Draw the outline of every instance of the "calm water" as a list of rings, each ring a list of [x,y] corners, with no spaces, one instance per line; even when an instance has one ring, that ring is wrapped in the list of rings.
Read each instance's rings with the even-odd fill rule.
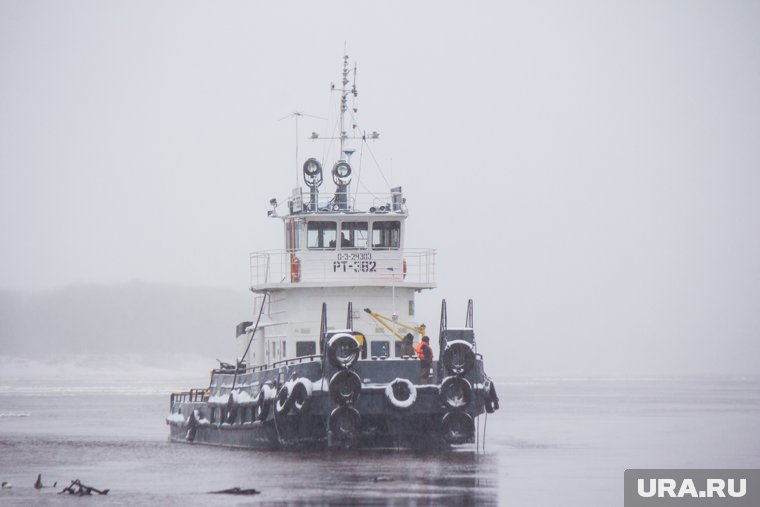
[[[81,377],[72,381],[52,378],[23,382],[0,373],[0,481],[11,481],[13,489],[0,491],[0,505],[179,505],[547,505],[622,505],[622,475],[625,468],[662,467],[760,467],[760,381],[753,379],[505,379],[497,384],[503,409],[480,423],[480,433],[486,432],[485,451],[476,452],[474,447],[443,453],[396,451],[323,452],[255,451],[167,443],[166,411],[171,388],[199,383],[166,378],[144,378],[125,387],[122,381]],[[74,477],[89,485],[112,490],[108,495],[82,500],[55,494]],[[263,491],[255,497],[210,495],[206,492],[237,486]],[[35,490],[32,486],[38,472],[46,484],[58,481],[58,489]]]

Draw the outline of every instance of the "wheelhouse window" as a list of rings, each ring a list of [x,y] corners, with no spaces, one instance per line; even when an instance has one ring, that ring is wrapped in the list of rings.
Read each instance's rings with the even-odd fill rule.
[[[373,249],[396,249],[400,248],[400,221],[382,221],[378,222],[374,222],[372,226],[372,245]]]
[[[386,341],[372,341],[371,344],[371,355],[374,357],[389,357],[389,343]]]
[[[315,355],[316,353],[316,343],[313,341],[296,341],[296,356],[299,357]]]
[[[337,228],[336,222],[320,221],[309,221],[307,228],[307,247],[310,249],[327,249],[331,250],[335,249],[336,244]]]
[[[341,225],[341,249],[366,249],[368,244],[368,222],[343,222]]]

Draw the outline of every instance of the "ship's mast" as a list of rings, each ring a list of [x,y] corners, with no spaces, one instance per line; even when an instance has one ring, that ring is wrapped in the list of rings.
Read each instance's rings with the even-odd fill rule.
[[[343,69],[341,93],[340,116],[340,159],[343,159],[344,144],[347,138],[347,133],[345,129],[345,114],[347,110],[347,97],[349,92],[347,89],[349,69],[348,62],[349,58],[348,54],[344,54],[344,64]],[[353,91],[355,94],[355,84]]]

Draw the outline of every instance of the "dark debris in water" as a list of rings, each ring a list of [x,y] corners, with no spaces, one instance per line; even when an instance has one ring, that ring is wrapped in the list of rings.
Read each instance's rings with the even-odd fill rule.
[[[50,488],[50,487],[54,488],[57,486],[57,482],[54,482],[52,486],[47,486],[43,485],[41,477],[41,474],[42,473],[38,474],[37,478],[34,484],[34,489]]]
[[[71,484],[58,493],[59,494],[67,493],[71,495],[80,496],[87,496],[96,493],[100,495],[106,495],[109,491],[109,489],[102,490],[82,484],[79,479],[71,480]]]
[[[209,494],[220,494],[241,495],[254,495],[262,493],[255,489],[242,489],[238,487],[233,487],[225,490],[215,491],[209,492]]]

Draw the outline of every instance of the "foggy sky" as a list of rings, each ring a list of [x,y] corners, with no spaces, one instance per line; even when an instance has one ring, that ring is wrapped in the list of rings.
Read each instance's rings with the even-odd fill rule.
[[[133,282],[246,290],[249,251],[282,247],[281,223],[265,218],[270,197],[284,202],[295,182],[294,123],[277,120],[296,110],[319,116],[331,115],[329,83],[338,82],[344,43],[358,64],[359,118],[363,128],[382,132],[372,149],[391,185],[402,185],[410,209],[406,245],[437,248],[437,290],[419,295],[417,315],[435,326],[441,297],[449,299],[450,325],[463,325],[467,297],[474,297],[476,334],[491,373],[530,375],[628,375],[702,373],[759,373],[760,347],[760,3],[747,1],[451,3],[447,2],[33,2],[1,0],[0,17],[0,288],[22,294],[88,284],[123,286]],[[302,118],[299,159],[322,155],[326,146],[305,141],[310,131],[328,132],[326,122]],[[364,156],[361,182],[379,191],[388,189],[370,159]]]

